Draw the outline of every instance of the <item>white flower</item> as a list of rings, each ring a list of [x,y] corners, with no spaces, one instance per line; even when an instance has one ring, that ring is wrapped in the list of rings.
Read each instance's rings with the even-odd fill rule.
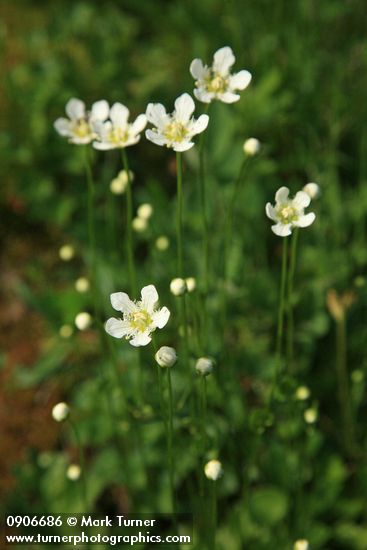
[[[155,244],[156,248],[161,251],[164,251],[168,249],[170,243],[169,242],[169,238],[163,235],[156,239]]]
[[[114,309],[123,313],[123,319],[110,318],[106,323],[105,328],[107,333],[116,338],[124,338],[130,341],[130,344],[134,346],[143,346],[149,344],[151,340],[150,334],[158,328],[163,328],[167,323],[170,316],[170,311],[165,307],[156,310],[156,307],[159,297],[156,289],[154,285],[144,286],[141,292],[141,300],[136,302],[132,301],[126,293],[121,292],[113,293],[110,297],[112,306]]]
[[[307,183],[303,188],[303,191],[309,195],[311,199],[315,199],[319,197],[321,193],[321,192],[320,188],[318,184],[313,182],[309,182],[311,183]]]
[[[140,205],[137,210],[137,216],[142,219],[148,220],[152,215],[153,213],[153,208],[151,204],[147,203],[144,203]]]
[[[170,289],[171,293],[175,296],[179,296],[184,294],[186,292],[187,288],[185,280],[181,278],[175,278],[171,281],[170,285]]]
[[[300,539],[295,542],[294,545],[293,549],[296,550],[309,550],[309,543],[308,541],[304,539]]]
[[[142,232],[146,230],[148,226],[148,224],[147,219],[146,219],[139,217],[135,217],[132,221],[132,225],[133,229],[137,232]]]
[[[294,227],[306,227],[312,224],[315,219],[315,214],[313,213],[304,214],[304,209],[309,206],[311,200],[308,194],[303,191],[298,191],[293,199],[289,199],[289,189],[286,187],[282,187],[276,192],[275,199],[276,203],[274,207],[269,203],[266,204],[266,213],[268,217],[277,223],[271,227],[272,231],[277,235],[283,237],[290,235]]]
[[[86,111],[84,102],[75,98],[71,98],[66,105],[66,113],[69,118],[59,118],[54,122],[54,127],[61,136],[68,137],[70,142],[76,144],[87,144],[96,139],[96,134],[94,130],[94,124],[105,121],[108,118],[109,106],[106,100],[101,100],[93,103],[90,113]]]
[[[140,139],[140,134],[146,126],[147,120],[144,114],[139,115],[133,123],[128,123],[129,111],[122,103],[115,103],[111,108],[109,114],[109,120],[105,122],[99,122],[94,124],[94,128],[99,140],[93,142],[93,147],[100,150],[108,150],[118,148],[124,148],[138,143]]]
[[[203,376],[205,376],[209,375],[212,371],[214,366],[214,361],[210,358],[206,357],[202,357],[197,360],[197,361],[195,365],[195,370]]]
[[[223,474],[223,471],[221,462],[213,459],[206,463],[204,469],[205,476],[209,479],[215,481]]]
[[[91,315],[87,312],[79,312],[75,318],[75,325],[76,325],[78,329],[82,331],[87,329],[91,325],[92,319]]]
[[[147,107],[146,114],[148,121],[153,124],[155,128],[146,130],[145,134],[147,139],[158,145],[167,147],[179,152],[185,151],[193,147],[194,143],[191,141],[194,136],[204,131],[208,125],[209,119],[208,115],[204,114],[200,116],[197,120],[192,117],[195,108],[195,104],[192,98],[189,94],[185,93],[176,99],[175,104],[175,109],[172,114],[167,114],[164,105],[157,103],[158,104],[149,103]]]
[[[64,245],[59,249],[59,257],[64,261],[69,261],[73,258],[75,254],[75,250],[73,246],[68,244]]]
[[[90,286],[89,280],[85,277],[79,277],[75,282],[75,287],[78,292],[83,293],[87,292],[89,290]]]
[[[64,402],[60,402],[53,407],[52,412],[52,416],[55,421],[60,422],[66,420],[69,415],[70,411],[69,406]]]
[[[193,292],[195,290],[196,286],[196,280],[194,277],[190,277],[185,279],[187,291],[189,292]]]
[[[110,189],[113,194],[119,195],[124,193],[127,187],[128,183],[128,176],[126,171],[125,170],[121,170],[115,178],[111,181],[110,185]],[[130,181],[132,183],[134,179],[134,175],[132,171],[129,171]]]
[[[246,156],[254,156],[260,151],[261,145],[258,139],[254,138],[249,138],[244,142],[243,146],[243,150]]]
[[[177,356],[176,351],[174,348],[166,346],[162,346],[157,352],[155,355],[155,359],[159,366],[164,367],[171,367],[175,364],[177,360]]]
[[[194,92],[195,97],[201,102],[208,103],[216,99],[226,103],[232,103],[240,100],[240,95],[234,92],[238,90],[244,90],[250,83],[252,76],[246,69],[234,74],[230,74],[230,70],[235,61],[235,57],[231,48],[227,47],[223,47],[216,51],[213,57],[213,63],[211,67],[204,65],[201,59],[194,59],[190,66],[190,71],[195,81],[196,88]]]
[[[74,481],[78,480],[80,477],[81,473],[81,469],[79,465],[75,464],[70,464],[67,469],[66,476],[69,480]]]

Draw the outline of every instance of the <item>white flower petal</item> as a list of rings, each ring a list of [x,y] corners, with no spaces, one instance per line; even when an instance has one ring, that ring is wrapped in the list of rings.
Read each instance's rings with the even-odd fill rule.
[[[302,216],[297,220],[299,221],[294,222],[293,225],[299,227],[306,227],[312,224],[314,221],[316,217],[314,213],[309,213],[307,214]]]
[[[149,313],[153,313],[154,307],[158,301],[159,297],[156,289],[154,285],[149,285],[144,287],[143,287],[141,291],[141,297],[142,305],[143,309],[146,309]]]
[[[266,209],[266,214],[268,217],[269,218],[275,221],[277,220],[276,213],[275,209],[274,208],[271,204],[272,203],[267,203],[266,206],[265,211]]]
[[[190,72],[194,79],[199,80],[203,79],[205,76],[207,72],[207,68],[203,65],[203,63],[201,59],[196,58],[191,62],[190,67]]]
[[[132,133],[136,135],[143,131],[146,126],[147,122],[147,118],[145,114],[140,114],[136,119],[133,123],[132,122],[131,129]]]
[[[240,99],[240,95],[230,92],[224,92],[226,93],[218,94],[218,96],[217,96],[219,100],[225,103],[230,104],[236,102]]]
[[[125,129],[127,124],[127,122],[129,115],[129,111],[127,107],[120,103],[116,101],[111,108],[109,115],[114,127]]]
[[[229,72],[230,67],[235,63],[235,57],[231,48],[229,47],[223,47],[215,52],[213,66],[213,70],[218,73],[222,76],[227,76]]]
[[[69,136],[70,134],[70,122],[68,119],[64,118],[58,118],[54,123],[54,127],[57,132],[62,136]]]
[[[278,224],[271,226],[272,231],[277,235],[283,237],[289,236],[290,235],[292,231],[291,230],[292,225],[290,224],[284,224],[278,223]]]
[[[116,148],[117,147],[116,145],[109,142],[94,141],[92,144],[94,149],[103,151],[112,150]]]
[[[158,128],[162,128],[166,124],[167,120],[167,114],[165,108],[162,104],[158,103],[154,104],[155,103],[149,103],[147,107],[146,112],[147,120]]]
[[[233,75],[229,78],[229,87],[234,90],[244,90],[250,84],[252,77],[251,73],[247,70],[243,70]]]
[[[202,132],[207,128],[209,121],[209,116],[205,114],[202,114],[197,120],[193,122],[191,129],[192,136],[198,134]]]
[[[283,186],[280,188],[279,188],[275,195],[275,199],[276,203],[283,203],[287,201],[289,194],[289,190],[287,187]]]
[[[127,294],[123,292],[117,292],[110,295],[110,299],[112,307],[116,310],[121,312],[128,313],[136,311],[137,307],[135,303],[131,300]]]
[[[308,207],[311,201],[310,197],[307,193],[303,191],[298,191],[300,192],[297,192],[292,202],[292,205],[297,208],[300,209]]]
[[[194,142],[188,141],[184,141],[186,142],[175,142],[170,145],[174,151],[178,152],[182,152],[186,151],[190,149],[195,145]]]
[[[198,88],[193,91],[195,98],[204,103],[209,103],[215,98],[215,94],[211,92],[207,92],[204,88]]]
[[[109,105],[107,101],[105,100],[101,100],[94,103],[93,104],[91,110],[91,121],[104,121],[108,118],[109,114]]]
[[[130,344],[135,347],[145,346],[151,342],[150,331],[145,331],[147,332],[140,333],[130,340],[129,341]]]
[[[154,313],[152,317],[154,325],[158,328],[160,329],[164,327],[167,323],[169,319],[170,315],[170,312],[167,307],[164,307]]]
[[[161,146],[166,145],[167,141],[165,137],[152,130],[148,129],[147,131],[146,129],[145,135],[148,140],[156,144]]]
[[[125,336],[129,333],[129,324],[120,319],[113,318],[109,318],[106,323],[105,325],[105,329],[108,334],[116,338],[121,338]]]
[[[79,119],[84,118],[86,113],[85,110],[85,104],[84,102],[80,100],[75,98],[71,98],[67,103],[65,108],[66,112],[66,113],[71,120],[75,120]]]
[[[176,99],[174,106],[175,106],[174,118],[181,123],[186,124],[190,119],[195,109],[195,104],[193,99],[188,93],[184,93]]]

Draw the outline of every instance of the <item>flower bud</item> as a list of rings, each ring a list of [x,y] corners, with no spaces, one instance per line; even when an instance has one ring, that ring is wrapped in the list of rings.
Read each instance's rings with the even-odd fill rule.
[[[209,462],[205,464],[204,469],[205,476],[209,479],[213,481],[219,480],[217,479],[222,476],[223,472],[222,465],[220,461],[216,460],[210,460]]]
[[[187,291],[191,293],[192,292],[195,290],[196,286],[196,279],[193,277],[188,277],[190,278],[186,278],[185,282],[186,282]]]
[[[87,292],[89,290],[90,286],[89,280],[88,279],[84,277],[79,277],[75,282],[75,287],[78,292],[83,293]]]
[[[197,372],[203,376],[205,376],[209,375],[212,371],[214,367],[214,363],[213,359],[206,357],[202,357],[197,360],[197,361],[195,365],[195,368]]]
[[[157,352],[155,355],[155,359],[159,366],[162,367],[171,367],[175,364],[177,360],[177,356],[176,351],[174,348],[166,346],[162,346]]]
[[[81,473],[81,469],[79,465],[75,464],[70,464],[68,468],[67,469],[66,476],[69,480],[73,481],[77,481],[80,477]]]
[[[64,261],[69,261],[74,257],[75,253],[74,247],[72,245],[68,244],[64,245],[59,249],[59,257]]]
[[[308,541],[304,539],[299,539],[301,540],[297,540],[294,544],[294,550],[309,550],[309,545]]]
[[[301,386],[297,388],[296,393],[296,399],[301,401],[306,400],[310,397],[310,391],[308,387],[306,386]]]
[[[304,411],[304,418],[307,424],[313,424],[317,421],[318,415],[317,410],[314,408],[309,408]]]
[[[169,240],[165,235],[158,237],[155,242],[155,245],[158,250],[163,251],[167,250],[169,246]]]
[[[171,281],[170,285],[170,289],[171,293],[175,296],[179,296],[184,294],[186,292],[187,288],[185,280],[181,278],[175,278]]]
[[[319,197],[321,193],[321,191],[319,186],[317,183],[309,182],[311,183],[307,183],[303,188],[303,190],[311,199],[315,199]]]
[[[137,217],[135,217],[132,221],[132,225],[133,229],[137,232],[142,232],[146,230],[148,225],[147,221],[148,220],[143,218]]]
[[[147,220],[151,217],[153,213],[153,209],[152,205],[148,203],[143,203],[145,204],[140,205],[137,210],[137,216],[142,219]]]
[[[73,328],[71,325],[65,324],[66,325],[62,325],[59,330],[59,334],[61,338],[65,338],[66,339],[71,337],[73,333]]]
[[[64,402],[60,402],[53,407],[52,412],[52,416],[55,421],[60,422],[66,420],[69,415],[70,411],[69,406]]]
[[[81,312],[76,316],[75,320],[75,324],[78,329],[82,331],[87,329],[91,325],[92,319],[91,315],[87,312]]]
[[[258,139],[254,138],[249,138],[244,142],[243,146],[243,150],[246,156],[255,156],[260,151],[261,145]]]

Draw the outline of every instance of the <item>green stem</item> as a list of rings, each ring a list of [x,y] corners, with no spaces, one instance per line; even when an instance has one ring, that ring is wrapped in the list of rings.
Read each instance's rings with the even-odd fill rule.
[[[295,270],[297,253],[297,248],[299,229],[295,227],[292,237],[290,259],[290,267],[288,275],[287,306],[287,317],[288,321],[286,339],[287,337],[287,364],[288,368],[292,368],[294,353],[294,298],[293,294]]]
[[[88,144],[85,148],[85,168],[87,183],[87,215],[88,235],[89,245],[90,261],[91,279],[92,293],[94,300],[95,317],[98,323],[100,317],[99,296],[98,286],[97,265],[96,248],[94,204],[95,198],[95,188],[92,169],[92,165],[90,155],[89,147]]]
[[[216,546],[216,539],[217,517],[217,481],[210,481],[211,489],[210,494],[211,492],[210,511],[210,524],[209,541],[208,550],[215,550]]]
[[[167,367],[168,389],[168,442],[169,470],[170,484],[172,507],[172,513],[176,515],[175,489],[174,486],[174,471],[175,467],[174,463],[173,442],[173,394],[172,390],[171,369]]]
[[[128,160],[127,154],[124,148],[121,149],[123,166],[127,176],[126,201],[126,228],[128,267],[130,290],[131,294],[135,296],[137,291],[136,282],[136,272],[134,260],[134,249],[132,225],[133,213],[132,188],[132,184]]]
[[[73,421],[69,419],[69,422],[75,437],[75,438],[79,453],[79,458],[81,469],[82,496],[84,507],[84,513],[87,513],[89,509],[87,494],[86,474],[85,465],[85,459],[81,440],[79,432],[76,425]]]
[[[351,403],[349,377],[347,363],[346,325],[344,317],[341,320],[337,321],[336,348],[336,360],[338,383],[338,387],[339,401],[342,419],[342,424],[344,444],[347,454],[352,456],[356,450],[355,435],[355,430],[352,407]]]
[[[203,241],[203,270],[204,292],[205,298],[209,288],[209,275],[210,271],[209,262],[209,229],[207,207],[206,189],[205,168],[205,132],[201,132],[199,140],[199,178],[200,197],[202,221],[202,229],[203,233],[202,237]]]
[[[286,285],[287,275],[287,267],[288,245],[288,237],[284,237],[283,241],[282,262],[279,305],[278,314],[277,334],[276,347],[276,354],[278,362],[280,362],[282,347],[284,324],[285,296]],[[277,369],[280,368],[278,364]]]
[[[183,200],[183,193],[182,182],[183,178],[182,171],[182,153],[178,152],[176,153],[177,175],[177,212],[176,219],[177,227],[176,225],[177,245],[177,268],[179,277],[184,278],[183,267]]]

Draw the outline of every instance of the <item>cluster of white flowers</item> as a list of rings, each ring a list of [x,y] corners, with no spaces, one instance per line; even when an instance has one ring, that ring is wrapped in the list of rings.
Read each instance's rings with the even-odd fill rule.
[[[315,219],[315,214],[311,213],[305,214],[304,211],[309,205],[311,201],[310,195],[303,191],[298,191],[293,199],[289,198],[289,189],[286,187],[282,187],[276,192],[275,199],[276,204],[274,206],[269,203],[266,204],[266,213],[269,218],[277,223],[270,228],[277,235],[283,237],[289,236],[295,227],[306,227],[312,224]]]
[[[144,286],[141,292],[141,299],[138,301],[132,301],[126,293],[122,292],[114,293],[110,296],[112,307],[123,314],[123,319],[110,318],[106,323],[105,328],[108,334],[116,338],[124,338],[129,340],[130,344],[137,347],[146,345],[151,342],[151,335],[157,328],[162,329],[167,323],[170,316],[170,312],[167,307],[157,309],[157,305],[159,298],[157,291],[154,285]]]

